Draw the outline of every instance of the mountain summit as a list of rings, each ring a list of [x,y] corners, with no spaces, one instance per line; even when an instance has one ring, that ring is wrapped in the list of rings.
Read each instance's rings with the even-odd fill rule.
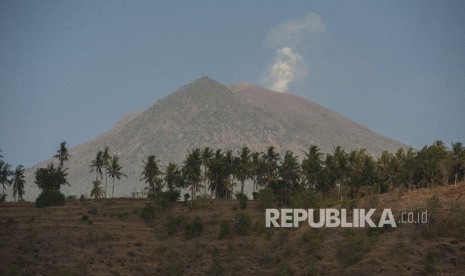
[[[99,150],[109,145],[111,153],[119,155],[121,163],[128,178],[116,184],[117,196],[129,196],[133,190],[139,190],[146,185],[139,180],[145,159],[150,155],[155,155],[164,166],[170,161],[181,163],[188,150],[206,147],[237,150],[245,144],[254,151],[265,151],[271,144],[280,153],[290,150],[299,155],[312,144],[319,146],[323,152],[332,152],[335,146],[341,146],[346,150],[365,148],[371,154],[378,155],[384,150],[394,151],[405,146],[398,142],[375,133],[367,128],[313,102],[294,95],[274,92],[251,83],[244,83],[226,86],[207,77],[203,77],[184,86],[160,100],[143,112],[126,116],[112,129],[93,140],[70,149],[71,157],[69,164],[69,179],[70,187],[64,187],[64,193],[77,195],[84,194],[89,195],[95,175],[89,173],[89,165]],[[29,171],[28,184],[27,199],[34,199],[39,192],[33,183],[32,172],[36,169]],[[37,165],[42,166],[50,160]]]

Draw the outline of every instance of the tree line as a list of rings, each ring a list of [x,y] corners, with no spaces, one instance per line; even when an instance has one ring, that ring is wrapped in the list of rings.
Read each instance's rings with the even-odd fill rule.
[[[441,141],[437,141],[419,150],[399,148],[395,153],[385,151],[376,158],[363,149],[347,152],[340,146],[334,147],[333,153],[323,153],[318,146],[313,145],[303,152],[301,161],[294,152],[288,150],[282,156],[272,145],[263,152],[256,152],[244,145],[239,151],[216,149],[208,147],[189,150],[181,164],[170,162],[163,169],[155,155],[151,155],[144,161],[140,179],[149,185],[145,189],[148,198],[162,198],[174,201],[179,200],[182,190],[188,190],[183,199],[195,199],[200,196],[209,196],[217,198],[245,197],[245,187],[251,190],[254,198],[258,198],[261,192],[270,192],[281,204],[287,204],[290,197],[308,190],[324,196],[335,190],[339,191],[341,197],[356,198],[365,193],[384,193],[395,190],[431,187],[442,185],[455,184],[460,181],[465,181],[465,148],[461,142],[452,143],[450,148]],[[112,187],[111,196],[114,196],[115,181],[127,176],[123,171],[118,155],[111,155],[108,146],[97,152],[95,159],[91,161],[89,173],[96,173],[90,197],[97,198],[107,197],[108,177],[112,179]],[[58,161],[58,166],[51,163],[45,168],[38,168],[35,173],[35,182],[42,191],[41,196],[52,197],[60,202],[64,196],[59,192],[61,185],[69,185],[67,181],[68,169],[63,165],[71,158],[64,141],[54,156]],[[0,154],[0,182],[2,186],[2,201],[6,196],[5,189],[9,186],[13,186],[13,195],[15,200],[22,200],[24,193],[24,167],[20,165],[13,171]],[[236,195],[232,194],[235,186],[239,187]]]
[[[6,199],[7,193],[6,195],[5,189],[11,185],[13,189],[13,197],[15,201],[22,200],[25,193],[25,186],[24,173],[25,169],[23,165],[19,164],[13,171],[11,165],[7,163],[3,160],[3,156],[4,155],[0,154],[0,183],[2,186],[2,193],[0,197],[0,202],[4,202]],[[2,152],[0,149],[0,153]]]
[[[394,153],[384,151],[377,159],[363,149],[347,152],[339,146],[334,148],[332,153],[324,154],[317,145],[310,146],[300,162],[296,154],[288,150],[281,156],[272,145],[264,152],[253,152],[245,145],[238,151],[215,149],[208,147],[189,150],[181,165],[170,162],[163,171],[155,155],[151,155],[144,163],[142,178],[147,184],[149,198],[164,193],[179,194],[182,188],[190,190],[186,196],[194,199],[203,194],[218,198],[232,198],[234,185],[239,185],[240,189],[239,196],[244,196],[244,185],[250,185],[253,197],[258,198],[260,190],[270,190],[278,201],[287,205],[290,196],[308,190],[316,192],[324,196],[337,189],[343,197],[357,198],[361,193],[384,193],[395,190],[431,187],[465,181],[465,148],[461,142],[453,143],[449,149],[442,141],[437,141],[417,151],[401,148]]]

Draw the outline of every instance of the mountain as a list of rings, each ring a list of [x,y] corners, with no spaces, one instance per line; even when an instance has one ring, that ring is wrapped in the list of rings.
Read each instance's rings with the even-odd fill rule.
[[[89,173],[89,165],[98,151],[106,146],[110,147],[111,154],[118,154],[124,171],[129,177],[114,184],[117,196],[129,196],[132,191],[139,191],[146,186],[140,179],[143,163],[149,155],[156,155],[163,166],[170,161],[180,164],[189,149],[206,147],[237,150],[244,145],[256,151],[265,151],[268,146],[272,145],[283,154],[288,149],[299,155],[312,144],[316,144],[325,152],[332,152],[333,148],[339,145],[348,151],[363,148],[374,155],[378,155],[384,150],[394,151],[405,145],[375,133],[367,128],[313,102],[291,94],[274,92],[250,83],[244,83],[226,86],[207,77],[203,77],[182,87],[159,101],[143,112],[130,114],[119,121],[115,127],[93,140],[70,149],[69,174],[69,186],[62,189],[66,194],[80,195],[84,194],[89,195],[95,175]],[[26,199],[33,200],[39,192],[33,180],[33,173],[37,167],[44,166],[52,160],[47,160],[28,170]]]

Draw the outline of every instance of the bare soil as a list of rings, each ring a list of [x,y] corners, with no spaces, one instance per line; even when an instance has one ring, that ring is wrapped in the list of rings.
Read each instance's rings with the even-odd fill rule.
[[[265,228],[265,214],[258,201],[248,201],[246,210],[241,210],[238,201],[203,199],[187,204],[179,202],[173,206],[161,209],[155,202],[143,199],[68,200],[64,206],[39,209],[32,203],[5,203],[0,205],[0,275],[375,275],[421,275],[426,274],[453,275],[465,275],[465,183],[454,186],[368,196],[353,202],[338,203],[331,207],[352,209],[357,208],[391,208],[397,220],[401,211],[432,211],[431,198],[435,195],[439,198],[436,218],[430,218],[429,224],[398,224],[397,228],[381,229],[355,229],[333,228],[311,229],[306,223],[295,229]],[[242,234],[237,228],[236,215],[244,211],[252,221],[247,234]],[[198,236],[186,237],[195,217],[200,218],[203,229]],[[147,203],[155,209],[154,217],[150,219],[140,218]],[[330,207],[328,200],[319,207]]]

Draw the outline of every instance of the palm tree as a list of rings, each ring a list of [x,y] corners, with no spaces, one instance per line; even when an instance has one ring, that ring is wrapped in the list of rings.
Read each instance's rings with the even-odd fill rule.
[[[102,168],[104,167],[103,156],[103,152],[100,150],[99,150],[94,160],[92,160],[91,165],[89,165],[91,169],[89,172],[90,173],[94,171],[96,172],[96,179],[95,179],[97,182],[99,175],[102,180]],[[106,189],[107,187],[105,185],[105,198],[107,194],[106,191],[107,191]]]
[[[343,195],[343,189],[349,170],[349,162],[347,154],[340,146],[337,146],[334,150],[333,156],[334,158],[334,163],[335,167],[333,168],[333,172],[335,175],[335,180],[339,183],[340,187],[340,200],[342,203]]]
[[[101,182],[100,180],[96,180],[94,181],[93,182],[93,189],[91,190],[91,194],[90,194],[92,198],[98,199],[104,196],[104,192],[101,186]]]
[[[281,163],[278,169],[279,175],[281,180],[285,187],[278,187],[279,191],[281,195],[282,204],[287,204],[288,195],[289,193],[289,189],[294,189],[298,188],[300,176],[300,166],[296,156],[295,157],[291,151],[287,150]],[[282,190],[279,188],[285,188]]]
[[[66,141],[65,141],[60,144],[60,148],[61,149],[57,150],[57,154],[53,156],[59,160],[59,167],[63,167],[65,161],[69,161],[68,160],[70,156],[70,155],[66,146]]]
[[[229,165],[230,160],[218,149],[208,164],[208,174],[210,182],[210,189],[212,194],[214,193],[216,198],[230,198],[232,193],[232,185],[230,177],[230,170]]]
[[[251,178],[252,172],[252,163],[250,159],[251,157],[250,149],[248,147],[244,146],[243,146],[241,150],[238,153],[239,156],[237,170],[237,177],[240,182],[241,182],[241,192],[243,195],[244,191],[244,185],[246,180]]]
[[[323,168],[322,159],[323,154],[321,153],[319,148],[315,145],[311,145],[308,152],[304,152],[305,156],[302,162],[302,171],[306,180],[308,187],[314,189],[317,187],[317,183],[320,173]]]
[[[104,149],[102,156],[102,165],[104,170],[105,178],[105,194],[106,196],[107,181],[108,171],[109,165],[110,167],[110,162],[111,156],[109,151],[109,147],[107,146],[105,146]]]
[[[204,185],[205,189],[204,190],[206,196],[207,187],[209,186],[208,175],[208,164],[210,160],[213,156],[213,150],[209,147],[205,147],[202,152],[201,156],[202,162],[203,167],[204,166],[203,177]]]
[[[262,155],[265,162],[266,174],[266,179],[267,185],[271,185],[277,181],[277,173],[278,163],[276,163],[280,160],[280,156],[279,153],[276,153],[274,147],[270,146],[267,150],[266,154]]]
[[[199,190],[202,177],[201,172],[201,153],[200,149],[195,149],[192,151],[188,152],[187,156],[183,163],[183,170],[184,176],[187,182],[187,185],[191,187],[191,198],[195,200],[195,195],[197,190]]]
[[[148,158],[147,162],[144,162],[145,165],[142,173],[143,177],[140,179],[146,181],[144,182],[149,184],[149,189],[152,194],[152,196],[161,191],[162,189],[162,179],[160,178],[161,172],[159,168],[157,163],[156,156],[151,154]]]
[[[18,165],[15,170],[13,174],[12,184],[13,186],[13,195],[16,201],[17,200],[22,200],[25,193],[24,188],[25,182],[24,177],[24,173],[25,169],[22,165]]]
[[[169,191],[173,191],[177,189],[185,187],[184,186],[184,180],[182,174],[182,172],[179,167],[175,164],[170,162],[165,169],[164,176],[164,181]]]
[[[52,157],[58,158],[59,163],[60,162],[58,166],[62,168],[63,168],[63,164],[64,164],[66,160],[67,162],[70,156],[71,158],[71,155],[69,153],[67,148],[66,147],[66,141],[60,143],[60,149],[57,150],[57,154],[56,154]]]
[[[458,180],[459,180],[460,176],[464,177],[465,167],[465,148],[460,141],[455,143],[452,143],[451,148],[449,152],[449,159],[451,170],[454,176],[454,185],[457,184]]]
[[[127,175],[122,172],[122,166],[120,166],[119,161],[119,157],[116,155],[114,155],[111,159],[109,168],[108,169],[109,176],[112,178],[113,185],[112,188],[112,199],[114,196],[114,186],[115,178],[119,180],[121,180],[121,178],[122,176],[127,177]]]
[[[0,184],[1,184],[3,188],[1,200],[4,201],[6,196],[5,191],[5,186],[10,186],[12,182],[12,180],[8,178],[14,173],[11,170],[11,165],[7,163],[6,163],[2,160],[0,160]]]

